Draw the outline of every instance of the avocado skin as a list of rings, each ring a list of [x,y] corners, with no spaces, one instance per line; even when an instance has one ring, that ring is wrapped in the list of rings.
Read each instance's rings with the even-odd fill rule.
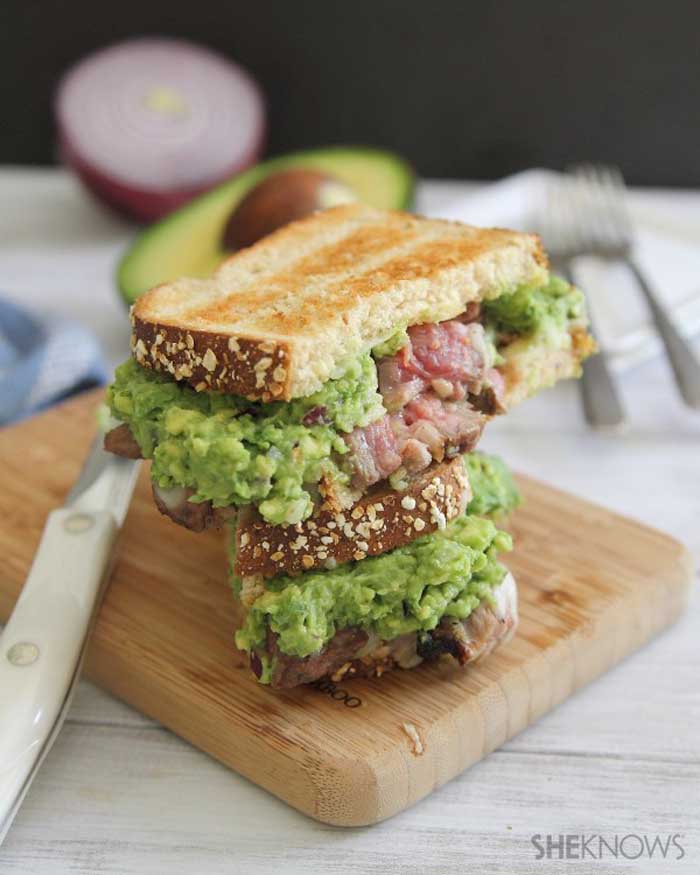
[[[336,146],[293,153],[265,161],[223,183],[152,225],[139,235],[121,259],[117,269],[117,283],[119,291],[126,304],[130,305],[147,289],[182,276],[208,276],[228,254],[221,246],[222,232],[230,214],[246,193],[271,173],[290,168],[305,167],[329,173],[348,183],[361,200],[382,209],[410,209],[413,204],[415,189],[415,175],[410,165],[394,153],[370,147]]]

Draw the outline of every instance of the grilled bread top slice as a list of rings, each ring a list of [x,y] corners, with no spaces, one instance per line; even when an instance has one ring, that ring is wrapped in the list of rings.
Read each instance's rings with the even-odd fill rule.
[[[441,321],[459,316],[470,301],[489,299],[518,284],[544,282],[548,266],[538,236],[498,229],[487,229],[351,204],[324,211],[289,225],[227,259],[210,279],[181,279],[153,288],[132,307],[132,348],[138,363],[189,383],[197,389],[229,392],[255,400],[289,400],[313,393],[337,372],[348,356],[360,354],[412,324]]]

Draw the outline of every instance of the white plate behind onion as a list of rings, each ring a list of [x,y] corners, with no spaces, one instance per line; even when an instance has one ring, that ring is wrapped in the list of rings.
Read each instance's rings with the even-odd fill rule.
[[[214,52],[182,40],[163,38],[140,38],[117,44],[92,54],[69,70],[60,83],[55,102],[61,150],[66,160],[95,193],[114,206],[140,219],[155,219],[255,162],[261,150],[265,125],[265,111],[260,89],[244,69]]]

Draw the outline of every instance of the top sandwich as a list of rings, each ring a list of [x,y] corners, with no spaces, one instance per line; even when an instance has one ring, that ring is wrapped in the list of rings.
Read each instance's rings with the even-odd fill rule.
[[[132,360],[121,366],[107,396],[112,414],[123,423],[107,435],[106,446],[117,453],[151,458],[155,497],[161,511],[197,530],[244,510],[236,531],[250,550],[239,549],[240,573],[297,573],[327,562],[357,560],[434,530],[464,511],[468,487],[453,460],[474,448],[488,419],[556,380],[579,374],[581,360],[592,351],[581,292],[551,275],[537,236],[496,229],[481,229],[353,204],[329,210],[292,224],[228,259],[211,279],[182,279],[157,287],[139,299],[132,309]],[[390,539],[353,533],[317,543],[313,556],[308,550],[318,518],[349,509],[356,520],[383,501],[397,506],[397,532]],[[414,494],[427,489],[436,494],[427,517],[414,526],[405,522]]]
[[[253,400],[290,400],[311,395],[341,371],[348,358],[365,353],[412,325],[450,320],[463,313],[471,302],[489,300],[520,285],[544,285],[547,280],[547,262],[536,236],[495,229],[486,230],[353,204],[331,209],[292,224],[226,260],[211,280],[182,279],[153,289],[137,301],[132,310],[134,354],[140,365],[164,372],[199,389],[231,393]]]

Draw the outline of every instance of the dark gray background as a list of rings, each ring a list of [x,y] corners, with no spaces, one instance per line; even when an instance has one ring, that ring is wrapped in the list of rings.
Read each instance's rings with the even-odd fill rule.
[[[242,63],[260,80],[269,100],[268,153],[337,142],[376,144],[402,151],[424,176],[491,178],[533,165],[560,167],[570,160],[588,159],[618,162],[632,183],[700,185],[700,3],[696,0],[624,0],[499,2],[383,0],[294,2],[178,0],[0,0],[0,162],[50,163],[55,157],[50,98],[59,74],[88,51],[135,34],[179,35],[210,45]]]

